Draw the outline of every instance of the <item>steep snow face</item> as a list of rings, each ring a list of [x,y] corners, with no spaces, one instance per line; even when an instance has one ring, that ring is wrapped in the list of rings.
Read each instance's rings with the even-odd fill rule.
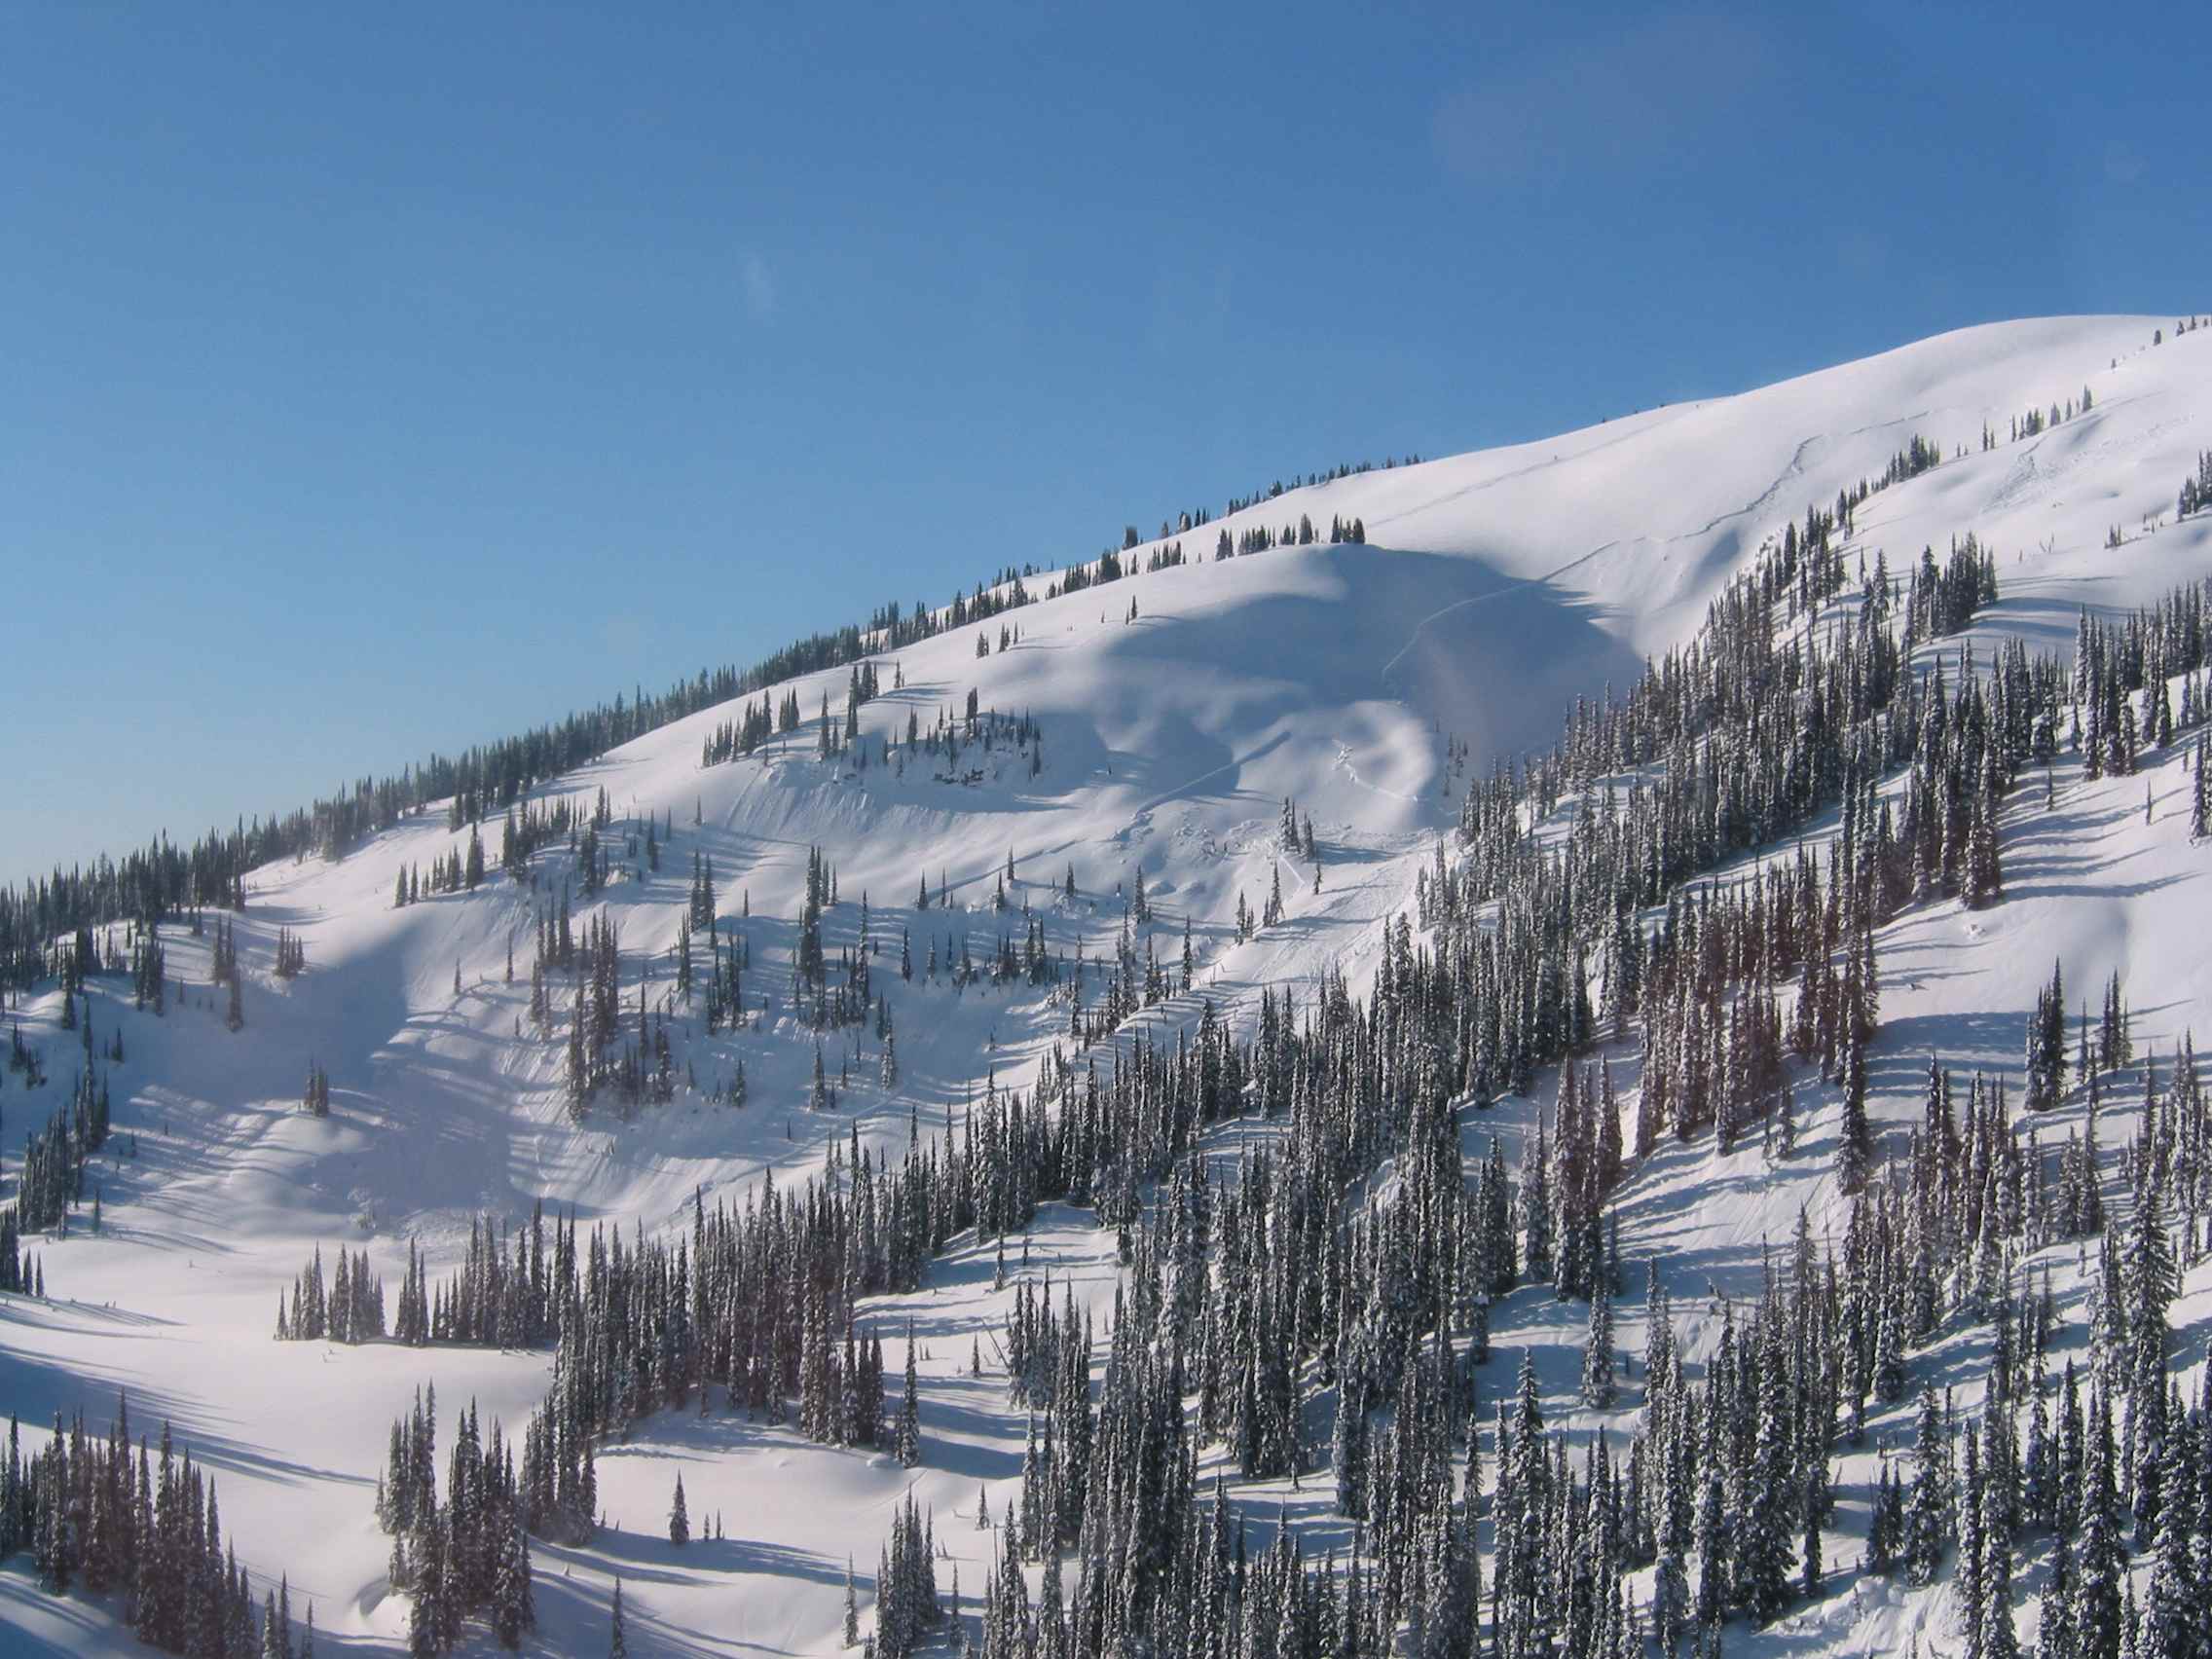
[[[2212,439],[2212,334],[2149,342],[2165,318],[2065,318],[1971,329],[1751,392],[1647,412],[1556,438],[1301,488],[1180,538],[1190,562],[1025,608],[989,623],[879,660],[886,691],[861,711],[863,765],[817,756],[819,709],[843,714],[843,671],[793,683],[805,724],[748,758],[702,768],[701,744],[735,707],[679,721],[536,792],[537,799],[609,797],[619,879],[579,908],[620,928],[625,1006],[664,1012],[683,1088],[628,1124],[603,1106],[575,1124],[561,1093],[563,1022],[541,1035],[527,1018],[532,924],[574,874],[566,847],[539,854],[535,876],[392,908],[394,878],[463,844],[433,812],[336,862],[261,869],[237,926],[247,1028],[227,1032],[203,940],[165,930],[183,999],[157,1020],[102,982],[89,998],[99,1040],[121,1026],[129,1057],[113,1071],[118,1143],[98,1161],[106,1232],[40,1246],[56,1303],[0,1302],[0,1395],[33,1424],[127,1386],[142,1421],[165,1414],[219,1472],[224,1516],[255,1574],[288,1568],[325,1633],[389,1650],[406,1631],[368,1501],[388,1423],[423,1381],[515,1426],[546,1386],[546,1355],[270,1343],[276,1298],[315,1244],[364,1246],[392,1285],[411,1235],[448,1272],[474,1212],[518,1219],[534,1200],[648,1229],[682,1217],[690,1198],[805,1175],[849,1133],[896,1151],[991,1078],[1021,1087],[1069,1024],[1067,1005],[1028,986],[930,980],[928,956],[987,955],[1031,910],[1052,951],[1111,956],[1140,873],[1163,960],[1192,945],[1198,987],[1138,1017],[1166,1034],[1201,1009],[1246,1020],[1262,988],[1368,980],[1385,922],[1405,910],[1468,775],[1548,742],[1572,700],[1626,689],[1649,656],[1682,645],[1762,541],[1883,468],[1917,434],[1956,459],[1873,497],[1857,513],[1856,552],[1897,568],[1971,530],[1996,548],[2002,596],[1968,638],[2063,644],[2082,606],[2119,610],[2212,570],[2212,515],[2174,525],[2174,492]],[[2180,757],[2164,756],[2142,778],[2062,786],[2058,812],[2022,798],[2004,824],[2010,898],[1993,912],[1917,909],[1884,931],[1876,1117],[1906,1122],[1931,1047],[1958,1065],[2017,1068],[2021,1022],[2055,954],[2083,987],[2117,967],[2150,977],[2137,1042],[2165,1051],[2207,1009],[2202,852],[2187,843]],[[538,1551],[546,1649],[597,1650],[612,1577],[626,1579],[635,1651],[835,1650],[846,1554],[866,1571],[909,1472],[723,1418],[656,1422],[600,1463],[611,1530],[587,1549]],[[1796,1164],[1670,1145],[1634,1177],[1621,1204],[1628,1252],[1682,1262],[1679,1304],[1756,1284],[1761,1240],[1786,1238],[1800,1208],[1832,1220],[1833,1100],[1821,1093]],[[986,1249],[964,1248],[885,1316],[916,1315],[933,1456],[919,1487],[973,1596],[995,1539],[957,1524],[983,1484],[997,1512],[1019,1468],[1024,1419],[965,1364],[1005,1311]],[[829,949],[860,948],[864,894],[874,972],[896,1021],[901,1081],[882,1088],[873,1034],[824,1038],[840,1111],[805,1111],[817,1040],[790,1017],[790,967],[810,847],[836,866],[841,901],[824,922]],[[723,937],[750,946],[749,1030],[711,1038],[671,990],[693,857],[712,859]],[[1569,1406],[1580,1316],[1532,1292],[1500,1312],[1499,1347],[1535,1346],[1555,1418],[1590,1427]],[[50,1601],[3,1574],[0,1618],[31,1652],[132,1647],[102,1612]],[[1040,761],[1006,744],[885,765],[881,739],[964,719],[971,691],[981,711],[1037,722]],[[1104,1312],[1114,1288],[1113,1236],[1059,1211],[1032,1234],[1034,1257]],[[1922,1600],[1820,1617],[1779,1646],[1895,1647],[1941,1612]],[[36,1125],[67,1088],[77,1051],[52,992],[20,1011],[55,1082],[6,1098],[11,1132]],[[1370,544],[1289,548],[1215,563],[1215,535],[1298,524],[1362,519]],[[660,1533],[671,1474],[682,1466],[695,1524],[719,1509],[732,1540],[677,1557]],[[1532,1106],[1469,1115],[1468,1150],[1518,1142]],[[1322,877],[1275,837],[1284,796],[1312,820]],[[2032,438],[2009,441],[2013,417],[2083,399],[2095,406]],[[1258,911],[1279,880],[1287,919],[1238,942],[1238,899]],[[280,927],[305,940],[309,970],[288,982],[270,972]],[[295,1110],[311,1061],[330,1071],[332,1116]],[[666,826],[657,874],[622,844],[650,818]],[[750,1105],[708,1099],[743,1064]],[[1684,1341],[1700,1354],[1715,1323],[1690,1311]]]
[[[1967,466],[1913,501],[1926,511],[1873,518],[1894,558],[1970,528],[2009,548],[2099,546],[2109,526],[2174,509],[2174,492],[2201,442],[2202,340],[2187,335],[2151,350],[2160,318],[2092,317],[1999,323],[1963,330],[1738,395],[1669,406],[1545,440],[1346,479],[1264,503],[1229,521],[1230,532],[1297,518],[1363,517],[1371,541],[1387,547],[1483,558],[1506,575],[1544,583],[1600,610],[1604,626],[1640,655],[1681,644],[1744,555],[1811,504],[1832,505],[1838,491],[1878,476],[1915,435],[1935,440],[1945,458],[1966,450]],[[2087,387],[2097,406],[2084,426],[2065,423],[2042,438],[1981,454],[1984,424],[2005,437],[2014,417],[2079,402]],[[2095,485],[2069,498],[2061,481],[2087,465]]]

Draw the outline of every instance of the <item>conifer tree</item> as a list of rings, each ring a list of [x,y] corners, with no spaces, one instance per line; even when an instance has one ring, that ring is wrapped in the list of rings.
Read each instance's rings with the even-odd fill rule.
[[[518,1513],[509,1530],[508,1540],[501,1552],[495,1594],[493,1619],[496,1638],[501,1646],[512,1651],[518,1649],[523,1636],[536,1625],[528,1540]]]
[[[1952,1536],[1954,1512],[1950,1487],[1950,1460],[1945,1427],[1933,1386],[1924,1384],[1916,1436],[1914,1479],[1907,1501],[1903,1557],[1909,1581],[1922,1587],[1935,1581]]]
[[[904,1370],[904,1384],[897,1431],[897,1455],[902,1465],[910,1468],[920,1463],[920,1438],[917,1377],[915,1358],[916,1346],[913,1324],[911,1318],[907,1322]]]
[[[1606,1409],[1612,1404],[1615,1385],[1613,1360],[1613,1322],[1609,1289],[1601,1281],[1591,1297],[1588,1329],[1583,1354],[1580,1391],[1583,1404],[1592,1409]]]
[[[1864,1190],[1873,1168],[1873,1142],[1866,1111],[1867,1078],[1863,1039],[1847,1032],[1844,1058],[1842,1122],[1838,1152],[1838,1183],[1845,1194],[1856,1194]]]

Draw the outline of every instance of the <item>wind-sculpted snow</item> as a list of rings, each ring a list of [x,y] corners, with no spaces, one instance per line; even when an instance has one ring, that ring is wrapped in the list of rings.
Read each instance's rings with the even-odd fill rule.
[[[120,1027],[112,1142],[92,1162],[103,1225],[37,1242],[51,1299],[0,1296],[0,1394],[39,1444],[57,1410],[169,1419],[221,1487],[222,1512],[255,1579],[288,1570],[295,1609],[313,1597],[320,1639],[359,1652],[400,1649],[408,1625],[371,1505],[391,1421],[424,1382],[515,1433],[548,1387],[547,1352],[271,1341],[278,1298],[314,1247],[363,1249],[393,1286],[412,1238],[448,1273],[476,1215],[519,1222],[534,1204],[631,1230],[688,1226],[691,1203],[801,1182],[853,1135],[894,1159],[990,1087],[1030,1088],[1054,1044],[1075,1059],[1064,993],[947,977],[964,940],[983,960],[1034,914],[1051,952],[1111,958],[1140,872],[1163,962],[1192,940],[1195,977],[1094,1051],[1103,1066],[1139,1034],[1169,1046],[1206,1011],[1248,1033],[1264,991],[1291,989],[1302,1012],[1336,974],[1362,994],[1470,780],[1551,743],[1572,703],[1626,692],[1650,659],[1690,643],[1714,599],[1769,540],[1882,469],[1917,434],[1940,445],[1942,464],[1865,499],[1846,553],[1899,571],[1970,531],[1995,549],[2000,601],[1924,660],[2010,639],[2066,649],[2083,607],[2109,617],[2212,572],[2212,513],[2174,523],[2174,490],[2212,439],[2212,336],[2150,337],[2170,318],[2060,318],[1973,328],[1751,392],[1648,411],[1560,437],[1302,488],[1178,537],[1188,562],[1041,603],[944,636],[878,662],[884,692],[861,708],[863,765],[818,755],[818,711],[844,712],[844,671],[793,683],[803,724],[747,757],[702,768],[701,744],[734,710],[696,714],[535,791],[535,801],[608,799],[616,880],[587,900],[564,844],[538,854],[535,885],[504,877],[394,908],[394,878],[465,843],[436,811],[378,836],[342,861],[262,868],[236,922],[246,1026],[227,1031],[205,939],[164,925],[173,990],[163,1017],[131,1009],[128,979],[96,979],[84,1000],[100,1046]],[[1087,1210],[1049,1205],[1001,1288],[992,1245],[963,1235],[918,1292],[868,1305],[897,1367],[913,1319],[929,1453],[918,1470],[721,1411],[650,1418],[597,1464],[607,1528],[586,1545],[535,1545],[541,1649],[598,1652],[618,1575],[634,1652],[826,1654],[839,1647],[847,1556],[866,1598],[896,1501],[913,1491],[973,1604],[999,1548],[973,1521],[978,1487],[1003,1515],[1028,1427],[987,1361],[1017,1279],[1050,1273],[1106,1325],[1116,1300],[1118,1237]],[[2124,974],[2143,1048],[2168,1055],[2193,1024],[2212,1039],[2212,853],[2189,840],[2187,755],[2177,747],[2131,778],[2083,779],[2074,761],[2017,791],[2002,822],[2008,897],[1992,909],[1915,905],[1878,934],[1883,1027],[1868,1059],[1875,1127],[1900,1151],[1931,1054],[2018,1082],[2023,1023],[2055,958],[2081,988]],[[1701,1362],[1798,1220],[1840,1234],[1835,1090],[1808,1088],[1798,1155],[1665,1140],[1620,1193],[1624,1252],[1663,1258],[1686,1357]],[[528,1014],[534,925],[569,880],[577,920],[602,911],[620,932],[623,1006],[665,1018],[678,1081],[672,1102],[571,1115],[563,1058],[572,980],[556,974],[549,1033]],[[1946,1589],[1906,1590],[1853,1573],[1877,1459],[1873,1442],[1840,1456],[1829,1593],[1730,1652],[1955,1650],[1958,1614]],[[807,1110],[818,1035],[796,1019],[790,986],[810,847],[837,872],[824,945],[858,950],[866,896],[873,976],[895,1019],[899,1082],[884,1088],[870,1027],[820,1034],[837,1110]],[[1635,1431],[1635,1381],[1609,1414],[1573,1405],[1584,1310],[1530,1286],[1497,1308],[1478,1413],[1487,1418],[1531,1349],[1550,1417],[1575,1440]],[[674,960],[695,858],[712,861],[721,942],[749,948],[746,1030],[708,1034],[700,1002],[676,999]],[[0,1575],[8,1652],[135,1650],[108,1608],[44,1597],[13,1569]],[[12,1013],[47,1062],[42,1092],[0,1077],[8,1162],[68,1090],[80,1054],[52,980]],[[955,775],[923,752],[887,764],[882,739],[965,720],[971,691],[981,714],[1036,720],[1041,754],[966,742]],[[1257,1550],[1281,1516],[1342,1547],[1323,1468],[1304,1480],[1235,1483]],[[1546,1072],[1527,1095],[1460,1111],[1471,1164],[1498,1138],[1516,1164],[1557,1080]],[[1217,563],[1215,535],[1298,523],[1362,518],[1369,544],[1290,546]],[[1972,1392],[1982,1333],[1959,1329],[1914,1362]],[[2095,406],[2033,438],[1979,448],[2020,412],[2081,400]],[[681,1467],[695,1530],[719,1515],[726,1537],[667,1542],[667,1490]],[[2195,1266],[2175,1317],[2199,1364],[2212,1281]],[[2070,1251],[2045,1251],[2068,1321],[2082,1325],[2086,1292]],[[1239,942],[1234,917],[1280,881],[1285,918]],[[1311,820],[1320,870],[1276,835],[1284,798]],[[330,1074],[330,1116],[298,1109],[311,1063]],[[270,972],[280,928],[305,941],[304,975]],[[1269,1130],[1239,1124],[1213,1134],[1224,1166]],[[1635,1042],[1610,1054],[1624,1111],[1637,1090]],[[1620,1307],[1619,1346],[1641,1354],[1642,1307]],[[2044,1123],[2046,1149],[2082,1120],[2074,1103]],[[1910,1433],[1910,1406],[1876,1420],[1892,1443]],[[2115,1106],[2101,1136],[2121,1145],[2132,1105]],[[719,1103],[742,1062],[748,1103]]]

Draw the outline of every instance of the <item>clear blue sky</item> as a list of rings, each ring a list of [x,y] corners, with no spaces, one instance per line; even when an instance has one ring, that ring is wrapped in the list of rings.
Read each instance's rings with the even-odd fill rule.
[[[1460,3],[1422,8],[1014,6],[485,8],[7,7],[0,147],[0,877],[297,803],[341,783],[850,619],[880,599],[936,600],[1004,563],[1091,555],[1122,527],[1340,460],[1465,449],[1772,379],[1968,322],[2018,314],[2212,307],[2212,217],[2202,211],[2206,31],[2196,7],[1989,8],[1491,9]]]

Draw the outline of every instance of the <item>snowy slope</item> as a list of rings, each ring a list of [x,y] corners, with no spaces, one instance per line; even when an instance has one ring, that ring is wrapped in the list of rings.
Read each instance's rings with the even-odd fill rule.
[[[0,1301],[0,1396],[31,1424],[127,1386],[140,1419],[167,1415],[218,1473],[225,1518],[256,1573],[289,1569],[323,1630],[368,1650],[395,1648],[406,1626],[368,1502],[389,1421],[424,1381],[516,1426],[545,1388],[545,1354],[271,1343],[276,1298],[315,1244],[366,1244],[392,1285],[411,1235],[445,1272],[477,1212],[516,1220],[538,1198],[590,1218],[663,1226],[692,1198],[814,1168],[849,1127],[903,1147],[910,1108],[932,1121],[982,1083],[1026,1084],[1068,1014],[1031,990],[900,982],[896,947],[988,950],[1003,925],[991,890],[1009,857],[1054,947],[1110,953],[1140,869],[1170,957],[1188,920],[1208,996],[1239,1017],[1267,984],[1306,988],[1340,967],[1357,987],[1456,806],[1447,738],[1464,740],[1474,771],[1548,742],[1576,696],[1596,699],[1696,633],[1710,599],[1783,526],[1872,476],[1916,434],[1966,455],[1872,498],[1858,515],[1857,551],[1903,563],[1971,530],[1998,549],[2001,597],[1972,635],[2063,645],[2083,605],[2117,611],[2212,571],[2212,514],[2172,525],[2174,490],[2212,439],[2212,339],[2201,331],[2149,346],[2160,318],[2065,318],[1974,328],[1748,393],[1653,411],[1548,440],[1333,481],[1256,505],[1220,529],[1363,518],[1371,544],[1289,548],[1215,564],[1212,525],[1181,537],[1195,562],[1017,609],[1018,643],[980,658],[969,630],[896,654],[903,684],[863,708],[869,738],[979,706],[1040,722],[1042,771],[1001,750],[974,783],[817,758],[814,711],[843,708],[843,670],[794,682],[806,725],[752,758],[702,769],[701,739],[734,711],[715,709],[648,735],[538,793],[610,799],[617,823],[673,821],[658,873],[603,898],[662,998],[695,852],[712,857],[724,915],[752,943],[760,1029],[710,1039],[677,1009],[677,1059],[702,1086],[631,1124],[567,1118],[560,1049],[526,1020],[530,919],[550,894],[506,881],[392,909],[394,875],[455,849],[442,814],[402,825],[342,860],[259,870],[236,931],[249,979],[245,1034],[225,1031],[203,941],[169,929],[169,965],[195,991],[159,1021],[101,984],[91,997],[96,1031],[125,1030],[115,1119],[139,1155],[102,1154],[106,1232],[42,1247],[55,1302]],[[2058,810],[2022,797],[2004,826],[2010,897],[1995,910],[1912,909],[1880,938],[1886,1002],[1874,1082],[1881,1116],[1906,1121],[1932,1047],[1955,1067],[2017,1073],[2022,1020],[2055,955],[2079,986],[2119,968],[2162,989],[2139,1000],[2138,1043],[2167,1053],[2192,1022],[2212,1038],[2202,852],[2188,843],[2181,759],[2158,756],[2145,779],[2060,782]],[[866,1571],[907,1471],[723,1418],[655,1421],[600,1464],[610,1530],[587,1548],[537,1552],[544,1650],[590,1649],[619,1571],[640,1651],[834,1650],[847,1553]],[[1841,1227],[1823,1156],[1785,1165],[1669,1144],[1622,1198],[1628,1253],[1699,1264],[1676,1291],[1692,1358],[1711,1338],[1708,1289],[1756,1293],[1761,1240],[1784,1241],[1801,1206]],[[832,1120],[804,1112],[814,1040],[781,1015],[809,847],[836,865],[843,902],[826,922],[830,948],[856,942],[864,892],[899,1028],[900,1087],[880,1089],[869,1041]],[[971,1339],[1004,1309],[985,1258],[942,1262],[921,1295],[926,1419],[939,1446],[917,1491],[942,1516],[972,1511],[977,1484],[1017,1474],[1023,1424],[996,1385],[960,1376]],[[1940,1590],[1890,1603],[1842,1579],[1835,1603],[1781,1645],[1880,1650],[1945,1628]],[[0,1623],[56,1652],[131,1645],[99,1609],[50,1601],[0,1573]],[[1503,1310],[1497,1367],[1533,1342],[1567,1414],[1580,1313],[1530,1291]],[[1231,921],[1240,895],[1257,910],[1277,868],[1273,830],[1284,795],[1313,817],[1325,876],[1281,865],[1288,921],[1237,945]],[[52,993],[21,1013],[55,1081],[6,1100],[10,1159],[66,1088],[75,1056]],[[1114,1240],[1067,1211],[1036,1230],[1034,1255],[1110,1305]],[[676,1556],[660,1533],[672,1460],[682,1459],[694,1518],[720,1509],[733,1538]],[[2093,411],[1983,454],[1980,433],[2090,389]],[[971,1592],[981,1586],[991,1535],[940,1524]],[[1468,1120],[1471,1153],[1534,1123],[1525,1101]],[[335,1111],[318,1122],[295,1110],[311,1059],[330,1069]],[[305,940],[309,972],[287,983],[270,972],[279,927]],[[752,1103],[740,1111],[703,1097],[743,1060]],[[1830,1559],[1855,1552],[1863,1515],[1848,1497]],[[1195,995],[1138,1016],[1155,1029],[1196,1017]],[[1826,1100],[1807,1131],[1816,1150],[1836,1128]],[[945,877],[955,910],[914,908]],[[557,883],[570,855],[549,849],[539,872]]]

